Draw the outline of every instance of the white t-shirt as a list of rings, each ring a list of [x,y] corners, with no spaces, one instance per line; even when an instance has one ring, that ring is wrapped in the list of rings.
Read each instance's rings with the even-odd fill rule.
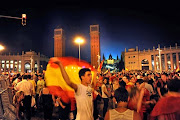
[[[33,87],[32,83],[28,81],[25,79],[20,82],[15,86],[15,90],[22,91],[24,92],[24,95],[31,95],[32,93]]]
[[[92,89],[89,85],[88,87],[84,85],[80,84],[78,84],[77,87],[78,87],[76,92],[75,95],[77,107],[77,111],[76,120],[94,120],[93,115],[93,98]]]
[[[105,85],[106,84],[102,84],[101,88],[102,92],[102,98],[107,98],[109,97],[105,94],[104,90],[108,91],[107,90],[107,89]]]

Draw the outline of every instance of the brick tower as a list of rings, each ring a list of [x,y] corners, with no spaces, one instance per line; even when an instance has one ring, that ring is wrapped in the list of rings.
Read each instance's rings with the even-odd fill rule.
[[[90,34],[91,48],[91,65],[95,67],[96,68],[98,68],[98,66],[100,62],[100,38],[99,25],[90,25]]]
[[[54,57],[61,57],[65,56],[65,41],[64,32],[62,28],[56,28],[58,29],[54,29]]]

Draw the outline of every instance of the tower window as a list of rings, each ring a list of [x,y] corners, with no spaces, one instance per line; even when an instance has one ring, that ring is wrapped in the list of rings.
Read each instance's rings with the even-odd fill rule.
[[[55,31],[55,33],[54,31],[55,35],[60,35],[61,33],[61,31]]]
[[[97,27],[91,27],[91,31],[98,31]]]

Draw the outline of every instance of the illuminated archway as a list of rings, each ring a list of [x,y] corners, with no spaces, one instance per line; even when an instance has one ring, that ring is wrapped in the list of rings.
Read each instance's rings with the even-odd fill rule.
[[[149,61],[147,59],[143,59],[141,62],[142,70],[149,70]]]
[[[26,63],[25,63],[24,67],[25,69],[26,74],[27,72],[31,72],[31,66],[29,62],[28,62]]]

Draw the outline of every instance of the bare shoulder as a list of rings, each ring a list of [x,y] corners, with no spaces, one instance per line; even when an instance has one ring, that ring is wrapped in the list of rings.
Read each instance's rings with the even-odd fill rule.
[[[140,114],[135,111],[134,110],[133,120],[142,120]]]

